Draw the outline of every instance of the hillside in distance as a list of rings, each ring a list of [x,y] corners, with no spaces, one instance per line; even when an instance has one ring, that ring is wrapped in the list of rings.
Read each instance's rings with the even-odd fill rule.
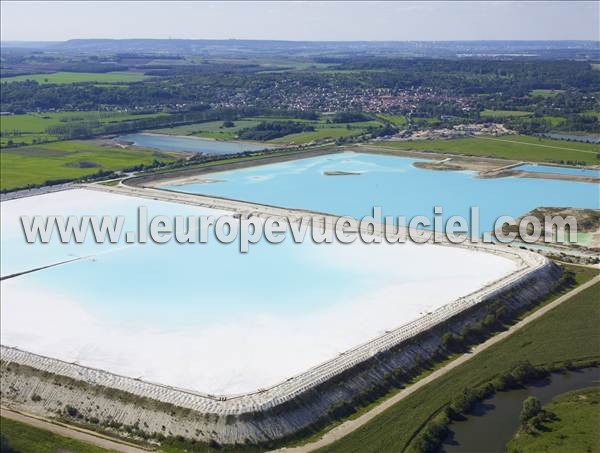
[[[52,51],[96,54],[141,53],[172,55],[227,56],[295,56],[299,57],[334,56],[391,56],[453,58],[461,57],[490,58],[541,58],[596,59],[600,58],[600,49],[597,41],[303,41],[183,39],[75,39],[62,42],[37,43],[19,42],[2,42],[2,48],[38,48],[42,50]]]

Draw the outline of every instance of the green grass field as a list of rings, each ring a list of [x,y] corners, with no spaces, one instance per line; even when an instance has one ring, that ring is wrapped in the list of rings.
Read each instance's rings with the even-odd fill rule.
[[[314,141],[331,140],[335,140],[339,138],[351,137],[363,134],[368,127],[372,127],[381,126],[380,122],[374,120],[368,121],[349,123],[328,123],[322,120],[318,122],[311,122],[314,126],[316,130],[292,134],[272,140],[268,142],[278,144],[306,144]]]
[[[300,122],[313,125],[316,130],[292,134],[268,141],[274,144],[306,144],[313,141],[329,139],[334,140],[338,138],[354,136],[364,133],[369,126],[380,126],[381,122],[375,120],[351,123],[327,123],[326,119],[314,120],[299,119],[286,117],[250,117],[234,121],[235,126],[230,128],[222,128],[223,121],[214,121],[154,130],[151,132],[173,135],[190,135],[221,140],[235,140],[237,132],[242,129],[255,126],[262,122]]]
[[[46,133],[47,128],[52,126],[68,124],[73,124],[79,122],[97,121],[101,123],[117,122],[138,119],[150,118],[167,115],[166,113],[137,114],[135,115],[123,112],[109,112],[91,111],[89,112],[66,112],[33,114],[11,115],[6,115],[0,116],[0,147],[5,147],[9,145],[9,139],[14,143],[21,143],[30,144],[42,141],[56,140],[57,137]]]
[[[551,127],[556,127],[566,122],[566,118],[563,117],[551,116],[546,115],[541,118],[546,121],[550,124]]]
[[[213,138],[219,140],[235,140],[235,135],[239,130],[255,126],[262,121],[255,119],[244,119],[234,121],[235,127],[223,128],[223,121],[215,121],[178,126],[170,128],[156,129],[151,132],[172,135],[188,135],[209,138]]]
[[[428,420],[465,388],[478,386],[509,370],[520,361],[528,360],[535,365],[558,365],[570,361],[574,363],[600,358],[600,306],[597,299],[600,284],[596,284],[515,333],[503,341],[495,345],[399,402],[364,426],[330,446],[319,450],[319,452],[361,453],[372,452],[400,452],[409,447],[412,438]],[[577,281],[583,282],[595,275],[597,271],[581,268],[571,267],[577,274]]]
[[[480,113],[480,117],[484,118],[501,119],[515,117],[524,117],[533,115],[533,113],[524,111],[508,110],[495,110],[485,109]]]
[[[395,141],[385,141],[374,143],[375,146],[399,149],[428,151],[486,157],[492,157],[522,161],[543,162],[578,162],[588,164],[600,164],[600,145],[584,143],[545,139],[534,137],[514,135],[497,137],[472,137],[448,140]]]
[[[553,97],[559,94],[564,92],[564,90],[546,89],[535,89],[528,93],[532,96],[537,97]]]
[[[403,127],[407,125],[407,120],[405,116],[401,115],[383,114],[378,114],[377,117],[387,122],[391,123],[395,126],[399,127]]]
[[[5,450],[23,453],[103,453],[109,451],[104,449],[85,443],[58,435],[45,430],[40,429],[2,417],[0,420],[0,433],[3,439],[12,450]],[[7,445],[3,444],[2,453]]]
[[[69,72],[57,72],[50,74],[38,74],[24,75],[12,77],[4,77],[0,79],[0,82],[12,82],[32,80],[42,84],[63,84],[87,82],[110,83],[128,83],[141,81],[150,77],[140,73],[128,72],[89,73]]]
[[[117,147],[104,146],[98,141],[64,141],[40,145],[35,145],[1,150],[0,159],[0,190],[25,187],[31,184],[42,184],[48,180],[69,179],[74,179],[93,174],[101,170],[118,170],[140,164],[150,164],[156,159],[160,161],[174,161],[176,153],[164,153],[151,150],[135,149],[124,149]]]
[[[363,133],[364,129],[360,128],[352,129],[348,129],[345,127],[336,127],[333,126],[329,127],[318,128],[314,131],[303,132],[289,135],[271,140],[268,143],[283,144],[305,144],[319,140],[333,140],[344,137],[349,137],[359,135]]]
[[[512,453],[527,452],[541,452],[556,453],[569,452],[586,452],[595,453],[600,452],[600,388],[596,387],[569,392],[552,399],[554,400],[543,408],[553,413],[557,417],[554,421],[545,422],[542,429],[538,432],[532,433],[519,432],[507,445],[508,451]]]

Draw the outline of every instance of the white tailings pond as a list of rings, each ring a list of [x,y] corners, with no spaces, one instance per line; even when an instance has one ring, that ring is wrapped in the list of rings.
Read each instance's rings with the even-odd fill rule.
[[[514,271],[517,263],[499,256],[453,247],[407,244],[366,245],[361,243],[317,245],[309,241],[302,244],[287,242],[275,246],[264,241],[251,247],[249,254],[240,255],[237,244],[223,245],[212,238],[208,244],[97,245],[89,241],[84,244],[26,244],[20,226],[19,215],[127,215],[125,231],[134,230],[138,206],[147,206],[151,215],[217,215],[222,211],[81,189],[2,202],[2,277],[84,255],[81,260],[1,281],[1,344],[119,374],[211,394],[236,394],[269,387],[394,328],[415,319]]]

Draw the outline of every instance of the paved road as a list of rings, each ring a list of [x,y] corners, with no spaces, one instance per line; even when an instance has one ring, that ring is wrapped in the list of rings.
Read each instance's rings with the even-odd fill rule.
[[[347,421],[329,431],[316,441],[298,447],[288,448],[283,448],[277,451],[300,453],[312,452],[317,449],[331,444],[358,429],[392,406],[428,384],[469,360],[475,356],[501,341],[564,302],[570,299],[577,294],[595,284],[600,282],[600,274],[589,281],[541,308],[509,328],[472,349],[469,353],[462,355],[453,361],[412,385],[404,389],[374,408],[355,419]]]
[[[0,410],[0,415],[3,417],[54,433],[61,436],[73,439],[112,451],[127,453],[146,453],[149,451],[124,442],[116,441],[109,437],[95,432],[62,424],[52,423],[36,416],[28,415],[2,407]]]

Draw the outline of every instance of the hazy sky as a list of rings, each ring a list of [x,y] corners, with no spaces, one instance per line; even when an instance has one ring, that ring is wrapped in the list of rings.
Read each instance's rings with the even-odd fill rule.
[[[166,2],[89,2],[45,2],[27,1],[17,2],[1,0],[1,40],[65,40],[74,38],[183,38],[313,40],[474,40],[514,39],[519,40],[569,39],[600,40],[600,10],[598,1],[582,2],[471,2],[340,2]]]

